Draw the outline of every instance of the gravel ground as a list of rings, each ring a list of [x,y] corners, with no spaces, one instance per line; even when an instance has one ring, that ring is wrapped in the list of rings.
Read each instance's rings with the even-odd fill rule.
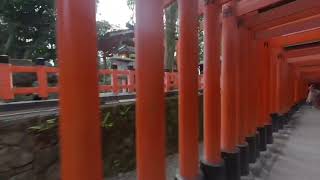
[[[307,163],[301,164],[302,166],[298,167],[293,167],[286,164],[290,161],[293,165],[298,164],[285,159],[292,154],[300,153],[301,160],[311,163],[317,161],[320,167],[320,152],[316,152],[320,147],[320,138],[316,141],[317,137],[315,137],[318,127],[320,127],[320,121],[316,122],[318,117],[320,117],[320,111],[313,110],[308,107],[304,107],[294,115],[289,125],[287,125],[285,129],[273,134],[274,138],[274,142],[272,145],[268,145],[267,151],[260,153],[260,158],[254,164],[250,164],[250,174],[247,176],[241,177],[241,180],[287,180],[294,180],[296,179],[286,174],[288,167],[292,167],[291,171],[301,175],[296,178],[298,180],[319,180],[320,172],[312,178],[301,178],[306,172],[295,171],[297,168],[303,171],[302,167],[306,167]],[[167,180],[173,180],[176,174],[178,167],[178,154],[167,156]],[[109,180],[136,180],[136,174],[135,170],[130,172],[121,174],[115,177],[107,178]],[[303,159],[308,153],[310,158],[316,155],[316,159],[310,160],[307,158]],[[202,154],[202,143],[199,146],[200,158]],[[298,151],[305,147],[308,151],[303,153]],[[305,131],[310,131],[306,127],[313,128],[313,131],[306,133],[301,133]],[[312,167],[317,167],[315,163]],[[299,128],[295,128],[298,124]],[[305,141],[306,138],[310,140]]]
[[[280,155],[272,170],[268,180],[320,180],[320,173],[319,169],[320,165],[320,125],[320,111],[316,109],[309,107],[304,107],[300,112],[304,115],[298,118],[296,122],[297,124],[296,128],[292,133],[290,139],[287,143],[283,150],[284,154]]]
[[[166,162],[167,160],[166,174],[167,172],[166,178],[167,176],[167,180],[173,180],[175,177],[177,173],[178,165],[178,154],[174,154],[167,157]],[[107,178],[107,180],[136,180],[136,171],[132,171],[127,173],[121,174],[119,174],[119,175],[115,177]],[[203,152],[202,151],[203,147],[201,143],[199,146],[199,152]],[[201,153],[200,154],[201,157]]]

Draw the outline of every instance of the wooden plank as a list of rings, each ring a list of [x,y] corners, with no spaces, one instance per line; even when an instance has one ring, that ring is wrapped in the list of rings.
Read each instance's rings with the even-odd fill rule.
[[[268,29],[263,31],[260,31],[256,32],[256,36],[254,36],[258,39],[267,39],[278,36],[286,35],[292,33],[304,31],[312,29],[319,28],[320,26],[320,15],[315,15],[317,16],[314,16],[306,18],[293,22],[289,23],[273,28]]]
[[[297,68],[298,71],[302,73],[310,73],[319,72],[320,74],[320,66],[311,66],[309,67],[301,67]]]
[[[318,65],[319,67],[320,63],[320,59],[310,59],[312,60],[297,61],[289,61],[288,59],[288,63],[295,67],[307,66],[311,66]]]
[[[315,15],[319,13],[320,11],[320,1],[310,0],[298,0],[293,2],[265,12],[257,14],[254,16],[244,17],[244,21],[247,26],[254,30],[258,30],[265,29],[283,24],[303,18]]]
[[[243,1],[239,1],[237,9],[237,15],[240,16],[244,15],[253,11],[259,10],[260,9],[271,5],[283,1],[281,0],[245,0],[247,1],[241,0]]]
[[[310,48],[307,48],[294,50],[286,51],[285,53],[285,57],[289,59],[291,58],[305,56],[311,55],[320,54],[320,47],[314,47]]]
[[[312,62],[310,61],[317,63],[320,59],[320,54],[315,55],[306,56],[291,58],[287,59],[287,62],[290,63],[299,63],[304,64],[301,62]]]
[[[205,4],[204,5],[204,0],[199,0],[198,7],[199,15],[202,15],[203,13],[204,8]],[[163,7],[166,8],[172,4],[172,3],[176,1],[177,0],[163,0]],[[230,1],[232,0],[220,0],[220,4],[224,4],[229,2]]]
[[[309,30],[311,31],[306,31],[289,35],[276,37],[271,39],[270,42],[270,46],[273,47],[284,47],[292,45],[300,44],[301,43],[320,40],[320,27],[319,29]]]

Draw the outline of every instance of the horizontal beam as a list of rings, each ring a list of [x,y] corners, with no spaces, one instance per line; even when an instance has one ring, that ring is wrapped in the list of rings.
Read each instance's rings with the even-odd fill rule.
[[[297,61],[288,61],[288,63],[294,67],[298,67],[309,66],[320,66],[320,59],[310,59],[312,60]]]
[[[204,2],[203,0],[199,0],[198,4],[198,8],[199,14],[200,15],[203,13],[204,9]],[[178,0],[163,0],[163,8],[166,8],[176,1]],[[223,1],[227,1],[225,0],[220,0]]]
[[[246,26],[255,31],[260,30],[266,29],[283,24],[290,22],[295,21],[299,19],[315,15],[320,13],[320,1],[310,0],[298,0],[287,4],[270,10],[265,12],[255,14],[254,16],[243,17],[244,23],[245,21]]]
[[[319,82],[320,80],[320,72],[316,71],[314,72],[307,72],[303,73],[303,72],[300,73],[302,78],[308,81],[315,81]]]
[[[315,54],[317,55],[302,56],[301,57],[287,58],[287,62],[290,63],[295,63],[307,61],[319,61],[320,59],[320,54]]]
[[[320,74],[320,66],[312,66],[308,67],[299,67],[295,69],[301,73],[315,73],[319,72]]]
[[[311,66],[319,66],[320,64],[320,59],[309,59],[311,60],[297,61],[289,61],[288,63],[295,67]]]
[[[237,15],[240,16],[244,15],[246,14],[260,9],[282,1],[284,0],[242,0],[238,2],[237,11]]]
[[[313,48],[308,48],[293,50],[285,51],[284,53],[286,58],[290,59],[291,58],[299,57],[304,56],[308,56],[313,55],[320,54],[320,47],[311,47]]]
[[[174,2],[178,0],[163,0],[163,4],[164,2],[163,7],[165,8],[169,6]],[[219,0],[220,4],[224,4],[229,2],[232,0]],[[199,4],[202,4],[203,7],[205,1],[203,0],[199,0]]]
[[[246,14],[260,9],[271,5],[280,2],[284,0],[242,0],[238,2],[237,7],[237,15],[240,16],[244,15]],[[165,8],[169,6],[174,2],[177,0],[163,0],[163,7]],[[202,14],[204,7],[204,0],[199,0],[199,5],[198,10],[199,8],[199,14]],[[224,4],[229,2],[232,0],[219,0],[219,1],[220,4]]]
[[[272,28],[265,30],[256,32],[256,39],[268,39],[274,37],[281,36],[293,33],[298,32],[304,31],[317,28],[320,28],[320,15],[316,15],[314,16],[298,20],[294,22],[289,23]]]
[[[317,29],[301,32],[288,35],[284,36],[281,36],[270,39],[270,46],[273,47],[277,48],[278,47],[284,47],[292,45],[295,45],[307,42],[315,41],[319,41],[320,39],[320,28],[318,29]]]

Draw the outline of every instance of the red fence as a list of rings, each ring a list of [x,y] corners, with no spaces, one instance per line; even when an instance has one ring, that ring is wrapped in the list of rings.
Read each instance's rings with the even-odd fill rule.
[[[59,69],[55,67],[37,66],[16,66],[9,64],[4,64],[0,63],[0,99],[6,100],[10,100],[14,99],[15,95],[19,95],[36,94],[40,97],[46,99],[50,93],[58,93],[58,86],[50,87],[48,84],[48,74],[51,73],[59,75]],[[100,75],[110,76],[111,80],[111,84],[103,84],[99,86],[100,92],[111,92],[115,94],[118,94],[122,92],[128,92],[130,93],[135,92],[135,71],[131,70],[119,70],[106,69],[98,71]],[[37,78],[37,87],[14,87],[13,78],[14,73],[35,73]],[[178,72],[165,72],[164,82],[165,92],[169,91],[174,90],[178,88]],[[199,87],[202,88],[202,74],[199,77]]]

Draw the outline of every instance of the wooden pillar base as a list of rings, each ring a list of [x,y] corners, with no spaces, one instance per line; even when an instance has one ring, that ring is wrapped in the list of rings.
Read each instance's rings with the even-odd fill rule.
[[[267,142],[266,129],[265,127],[259,127],[258,130],[260,137],[259,146],[259,150],[260,152],[268,150],[267,149],[267,145],[266,147]]]
[[[278,115],[278,118],[277,118],[279,130],[283,130],[284,129],[285,121],[285,120],[282,115]]]
[[[266,132],[266,136],[267,140],[266,143],[269,144],[273,144],[273,129],[272,125],[265,125]]]
[[[256,158],[257,160],[260,156],[260,149],[259,151],[260,147],[259,149],[260,143],[260,135],[258,131],[256,133],[256,145],[255,143],[256,147]]]
[[[249,136],[251,137],[246,137],[246,141],[248,144],[249,151],[249,155],[248,157],[249,163],[255,163],[256,161],[257,156],[256,155],[257,148],[256,147],[256,136]]]
[[[202,176],[199,174],[198,176],[192,177],[183,177],[179,174],[178,173],[174,179],[175,180],[204,180]]]
[[[233,152],[222,152],[222,156],[225,162],[226,172],[226,180],[240,180],[240,151],[238,148]]]
[[[274,113],[270,114],[272,121],[272,128],[273,132],[278,132],[279,130],[279,125],[278,114],[277,113]]]
[[[244,142],[246,143],[236,146],[239,148],[240,152],[240,175],[243,176],[247,176],[249,173],[249,146],[247,142]]]
[[[226,180],[226,173],[225,164],[223,160],[220,164],[210,164],[203,161],[200,162],[200,167],[202,174],[202,180]]]

